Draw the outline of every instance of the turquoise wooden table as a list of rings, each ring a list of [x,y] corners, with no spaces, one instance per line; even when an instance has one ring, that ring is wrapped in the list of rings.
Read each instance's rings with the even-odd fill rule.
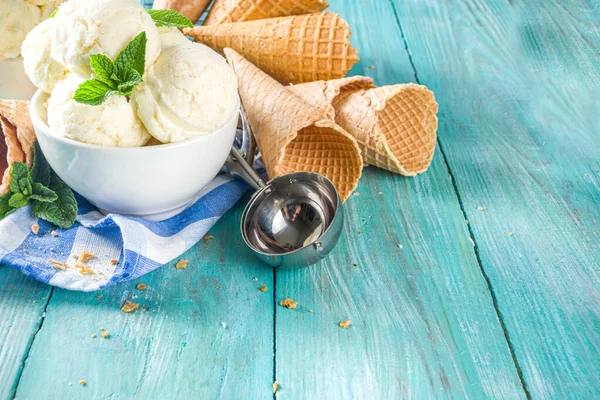
[[[191,260],[186,270],[175,269],[174,262],[137,281],[97,293],[75,293],[39,284],[5,266],[0,269],[0,399],[243,399],[247,398],[316,399],[481,398],[600,399],[600,2],[596,0],[459,0],[332,0],[332,9],[349,21],[362,60],[351,73],[372,76],[378,84],[416,81],[433,89],[440,104],[439,145],[430,171],[413,179],[367,167],[356,194],[347,201],[347,231],[331,257],[313,268],[275,271],[260,264],[241,243],[238,227],[243,201],[225,216],[210,232],[214,239],[199,243],[182,257]],[[121,302],[133,298],[142,305],[135,314],[120,312]],[[296,309],[281,308],[278,301],[289,297],[299,303]],[[347,330],[337,326],[345,318],[353,322]],[[276,396],[271,392],[274,380],[280,384]],[[147,291],[137,291],[137,283],[147,284]],[[110,334],[103,340],[100,329]]]

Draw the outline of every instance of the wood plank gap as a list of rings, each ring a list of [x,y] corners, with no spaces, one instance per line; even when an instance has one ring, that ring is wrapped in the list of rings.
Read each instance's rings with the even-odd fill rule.
[[[521,384],[527,398],[531,400],[531,395],[526,384],[521,368],[515,354],[515,350],[504,322],[491,281],[488,276],[481,260],[478,247],[471,225],[467,223],[467,227],[470,238],[473,244],[473,249],[479,267],[488,287],[492,300],[494,308],[498,318],[514,364],[516,368]],[[438,136],[438,143],[443,162],[450,177],[453,188],[459,204],[460,208],[466,223],[468,219],[463,200],[459,192],[454,176],[453,172],[447,160],[442,139]],[[396,22],[400,31],[403,42],[417,83],[422,84],[419,79],[417,70],[412,58],[411,52],[407,42],[394,0],[390,0]]]
[[[47,308],[52,297],[54,292],[54,287],[50,286],[50,291],[47,297],[42,311],[41,318],[38,325],[33,332],[29,341],[22,359],[11,395],[9,398],[12,399],[16,399],[16,395],[26,363],[36,337],[42,328],[46,318],[46,314]]]
[[[273,383],[277,381],[277,356],[276,358],[277,343],[276,339],[277,339],[276,331],[277,327],[277,300],[276,296],[277,290],[277,280],[276,267],[273,267]],[[277,399],[277,394],[276,391],[273,395],[273,399]]]

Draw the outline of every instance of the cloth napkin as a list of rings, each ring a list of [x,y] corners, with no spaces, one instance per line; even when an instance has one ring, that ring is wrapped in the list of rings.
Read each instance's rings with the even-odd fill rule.
[[[178,215],[161,222],[151,222],[143,219],[111,214],[105,216],[81,196],[76,195],[79,207],[77,221],[69,230],[58,229],[49,223],[33,216],[30,206],[20,208],[0,221],[0,263],[11,266],[39,281],[70,290],[93,291],[138,278],[175,259],[199,241],[223,214],[237,202],[249,187],[244,183],[221,173],[205,188],[199,200],[189,208]],[[94,257],[85,263],[85,269],[76,259],[83,251],[91,253]],[[34,224],[40,225],[37,235],[31,229]]]

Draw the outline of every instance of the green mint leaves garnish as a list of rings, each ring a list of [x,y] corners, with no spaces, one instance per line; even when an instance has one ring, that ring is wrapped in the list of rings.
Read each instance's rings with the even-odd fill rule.
[[[17,209],[31,203],[33,212],[36,217],[46,220],[64,229],[71,227],[75,221],[77,213],[77,203],[71,190],[51,169],[36,143],[34,158],[34,164],[30,172],[26,165],[21,162],[14,163],[11,169],[10,191],[4,195],[0,197],[0,220]]]
[[[163,10],[153,9],[147,11],[155,22],[156,26],[160,27],[162,26],[180,28],[193,27],[192,23],[189,19],[177,12],[173,10]]]
[[[55,18],[53,17],[57,14],[58,10],[58,7],[50,14],[49,18]]]
[[[107,56],[100,54],[90,55],[90,65],[96,77],[96,78],[83,82],[76,91],[74,96],[74,100],[80,103],[94,106],[102,104],[109,97],[114,94],[118,94],[126,96],[130,96],[134,87],[142,82],[145,68],[145,56],[147,40],[145,31],[138,34],[118,56],[114,62]]]

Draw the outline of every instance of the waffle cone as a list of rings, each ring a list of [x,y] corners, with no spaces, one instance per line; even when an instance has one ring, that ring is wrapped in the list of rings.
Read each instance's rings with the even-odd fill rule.
[[[196,40],[222,53],[224,48],[232,48],[258,67],[282,83],[299,83],[342,78],[359,59],[355,48],[350,46],[350,30],[348,24],[335,13],[325,12],[314,14],[277,18],[255,21],[197,27],[185,29],[184,33],[191,36]]]
[[[0,186],[0,196],[8,191],[10,179],[10,170],[14,162],[25,162],[30,167],[33,161],[33,151],[35,140],[35,135],[29,115],[28,110],[28,102],[11,100],[0,100],[0,130],[2,134],[0,141],[0,173],[2,176],[2,182]]]
[[[203,25],[209,25],[256,20],[286,16],[306,14],[320,12],[329,6],[325,0],[216,0],[211,9]]]
[[[413,84],[400,84],[389,86],[351,91],[342,91],[333,100],[336,122],[356,139],[361,149],[365,165],[372,165],[407,176],[412,176],[426,171],[431,163],[436,145],[437,117],[438,105],[432,92],[424,86]]]
[[[310,105],[270,77],[233,50],[226,49],[225,54],[237,77],[240,95],[264,163],[270,178],[294,172],[304,171],[315,172],[325,176],[334,183],[344,201],[356,187],[361,174],[362,161],[357,143],[353,138],[332,120],[327,118],[326,111]]]
[[[188,18],[192,23],[196,23],[196,22],[208,6],[211,0],[155,0],[153,4],[153,9],[169,9],[174,10],[178,12]]]
[[[306,83],[298,85],[289,85],[288,89],[311,105],[319,108],[327,110],[327,117],[335,121],[335,110],[333,106],[334,99],[342,92],[373,88],[374,86],[372,78],[361,76],[350,77],[327,81],[318,81]]]

